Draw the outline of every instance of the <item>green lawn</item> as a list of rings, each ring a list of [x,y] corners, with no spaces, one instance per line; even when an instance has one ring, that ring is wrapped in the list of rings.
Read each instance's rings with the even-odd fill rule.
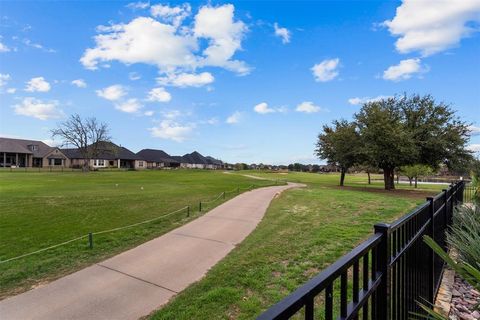
[[[401,185],[402,190],[383,192],[381,182],[368,186],[365,175],[347,175],[347,188],[342,189],[338,187],[338,175],[328,174],[291,173],[287,175],[281,175],[277,173],[261,173],[252,171],[246,173],[271,178],[278,178],[307,183],[307,188],[297,189],[285,192],[278,198],[273,201],[264,218],[255,231],[223,260],[209,271],[205,278],[191,286],[181,293],[166,306],[152,315],[151,319],[253,319],[268,307],[277,302],[318,273],[371,234],[375,223],[393,221],[424,201],[424,197],[442,189],[441,185],[422,185],[423,190],[412,192],[407,185]]]
[[[198,208],[199,200],[212,199],[224,191],[233,191],[238,187],[245,188],[251,185],[262,186],[273,182],[252,179],[237,175],[228,175],[217,171],[176,170],[172,171],[145,171],[93,172],[86,174],[79,172],[0,172],[0,261],[24,254],[93,232],[119,227],[150,219],[191,204],[191,214],[188,218],[186,210],[150,223],[115,232],[94,236],[94,248],[89,250],[87,238],[31,256],[0,264],[0,299],[26,290],[37,284],[57,278],[156,237],[198,216]],[[223,198],[202,206],[206,210],[221,203]],[[233,192],[226,197],[233,197],[237,192]]]

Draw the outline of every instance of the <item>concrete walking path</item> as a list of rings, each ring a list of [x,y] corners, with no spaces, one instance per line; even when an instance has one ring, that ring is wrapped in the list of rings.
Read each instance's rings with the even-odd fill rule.
[[[0,320],[57,319],[112,319],[116,320],[129,319],[134,320],[146,315],[168,302],[175,295],[203,277],[209,269],[222,259],[239,243],[252,232],[263,217],[272,199],[279,193],[287,189],[302,185],[290,183],[284,186],[265,187],[244,193],[222,204],[199,218],[146,243],[99,263],[22,294],[0,301]]]

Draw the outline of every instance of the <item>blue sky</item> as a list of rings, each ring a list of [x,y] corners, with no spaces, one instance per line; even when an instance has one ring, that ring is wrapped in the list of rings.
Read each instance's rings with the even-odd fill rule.
[[[0,2],[0,136],[27,138],[50,141],[49,131],[72,113],[95,117],[109,124],[113,141],[136,152],[144,148],[159,148],[177,156],[195,150],[230,162],[283,163],[295,162],[318,163],[313,154],[314,144],[323,124],[339,118],[351,119],[363,101],[396,94],[430,93],[439,101],[451,103],[460,117],[472,123],[471,148],[480,151],[480,43],[479,39],[480,1],[316,1],[166,2],[74,1]]]

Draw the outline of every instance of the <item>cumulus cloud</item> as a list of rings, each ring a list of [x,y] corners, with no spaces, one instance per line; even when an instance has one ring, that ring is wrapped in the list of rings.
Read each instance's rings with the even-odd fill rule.
[[[0,87],[2,87],[6,85],[11,78],[12,77],[8,74],[1,74],[0,72]]]
[[[286,44],[290,42],[291,33],[287,28],[283,27],[279,27],[278,23],[274,23],[274,27],[275,35],[281,38],[283,44]]]
[[[182,142],[187,139],[190,135],[194,128],[194,125],[183,125],[176,122],[172,120],[167,119],[161,121],[158,125],[149,129],[153,137],[155,137],[168,140],[172,140],[178,142]]]
[[[150,90],[148,94],[147,101],[152,102],[167,102],[171,101],[171,94],[168,92],[162,87],[158,87]]]
[[[339,57],[334,59],[328,59],[314,65],[311,69],[313,73],[316,82],[327,82],[332,80],[337,77],[339,73],[338,68],[340,61]]]
[[[127,100],[120,103],[115,104],[116,109],[126,113],[137,113],[144,106],[137,100],[139,99],[132,98]]]
[[[320,107],[309,101],[304,101],[306,102],[303,102],[298,105],[297,106],[295,110],[298,112],[309,113],[316,113],[321,111],[321,107]]]
[[[383,79],[388,80],[395,81],[399,81],[409,79],[416,74],[421,74],[427,72],[427,69],[421,65],[421,61],[418,57],[413,59],[401,60],[398,65],[391,66],[386,70],[384,71],[383,75]]]
[[[480,144],[471,144],[467,146],[467,149],[474,152],[480,152]]]
[[[420,52],[425,56],[440,52],[458,44],[462,38],[470,36],[473,33],[479,31],[479,27],[471,24],[480,23],[480,1],[476,0],[448,1],[428,0],[416,1],[418,0],[403,0],[402,4],[397,8],[395,17],[391,20],[388,20],[383,23],[389,30],[392,35],[398,37],[398,39],[395,44],[397,50],[401,53],[406,53],[416,51]]]
[[[0,53],[5,52],[9,52],[10,50],[10,48],[4,44],[5,43],[0,42]]]
[[[154,111],[150,110],[148,110],[144,112],[144,115],[147,116],[153,116],[154,115]]]
[[[190,24],[182,24],[185,15],[190,14],[190,7],[186,5],[175,7],[160,5],[152,6],[151,12],[157,19],[150,17],[137,17],[128,23],[97,27],[98,34],[94,37],[95,47],[86,49],[80,60],[87,69],[97,69],[101,62],[118,61],[128,65],[136,63],[141,63],[158,66],[160,73],[166,74],[172,74],[195,71],[198,67],[214,66],[221,67],[242,74],[248,73],[250,69],[243,61],[233,59],[234,54],[241,49],[241,42],[247,29],[244,22],[234,20],[234,6],[230,4],[215,7],[208,5],[201,7],[194,18],[193,28]],[[207,45],[200,46],[206,41]]]
[[[9,88],[5,91],[10,94],[14,94],[15,93],[17,89],[15,88]]]
[[[64,115],[63,111],[59,108],[59,104],[57,100],[47,102],[31,97],[26,97],[18,104],[13,106],[14,112],[19,115],[22,115],[36,118],[41,120],[56,119],[63,117]]]
[[[241,118],[241,113],[237,111],[236,111],[226,119],[226,123],[229,124],[235,124],[239,122]]]
[[[473,136],[480,135],[480,127],[472,125],[471,124],[468,128],[470,132],[471,135]]]
[[[254,111],[258,113],[263,114],[273,113],[276,111],[273,109],[268,107],[268,104],[264,102],[263,102],[254,106]]]
[[[214,78],[212,74],[208,72],[203,72],[198,74],[188,73],[173,74],[169,74],[166,76],[157,78],[157,81],[159,84],[180,87],[199,87],[210,84],[214,82]]]
[[[184,4],[179,6],[172,7],[168,5],[159,4],[151,6],[150,11],[152,16],[156,17],[165,22],[170,23],[176,27],[179,27],[182,23],[184,19],[191,15],[191,6],[187,3]]]
[[[48,92],[51,88],[50,84],[43,78],[45,77],[35,77],[28,81],[26,86],[25,91],[30,92]]]
[[[72,81],[71,84],[77,86],[79,88],[85,88],[87,86],[86,82],[82,79],[76,79]]]
[[[114,85],[110,86],[100,90],[96,90],[97,95],[102,98],[112,101],[116,101],[120,99],[124,96],[126,95],[126,91],[124,87],[121,85]]]
[[[138,1],[140,2],[135,2],[129,3],[125,6],[133,10],[141,9],[145,9],[149,7],[150,6],[149,2],[144,2]]]
[[[378,95],[380,96],[374,97],[356,97],[348,99],[348,103],[352,105],[360,105],[371,102],[379,101],[379,100],[392,98],[392,96]]]

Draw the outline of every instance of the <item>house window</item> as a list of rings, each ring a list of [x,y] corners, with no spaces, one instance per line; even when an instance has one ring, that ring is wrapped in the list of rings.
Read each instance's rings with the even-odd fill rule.
[[[29,146],[31,151],[37,151],[38,149],[38,145],[31,145]]]
[[[143,165],[143,161],[139,161],[139,167],[143,167],[144,163]]]
[[[103,159],[95,159],[94,162],[94,166],[99,167],[104,167],[105,163],[105,160]]]
[[[62,159],[50,158],[49,161],[49,165],[52,166],[61,166],[62,164]]]

